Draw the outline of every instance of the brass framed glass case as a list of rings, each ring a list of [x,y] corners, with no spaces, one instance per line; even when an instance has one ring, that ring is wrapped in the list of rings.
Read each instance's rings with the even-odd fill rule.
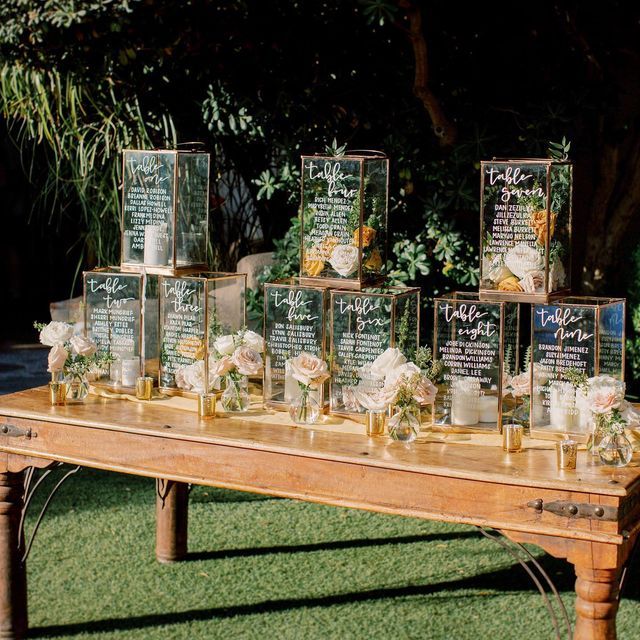
[[[625,299],[613,298],[570,296],[549,304],[532,305],[532,355],[534,376],[532,380],[533,394],[531,400],[531,434],[540,437],[560,438],[565,434],[583,442],[587,440],[592,428],[592,416],[584,390],[567,378],[567,371],[574,370],[589,377],[607,375],[624,381],[625,343]]]
[[[246,290],[246,274],[206,272],[183,276],[159,276],[160,323],[160,352],[159,387],[164,393],[193,396],[219,388],[219,380],[214,380],[209,374],[209,364],[214,340],[222,335],[233,334],[245,326],[246,320],[245,302]]]
[[[503,386],[506,371],[517,371],[519,346],[518,334],[519,320],[519,306],[514,303],[494,301],[482,301],[478,293],[455,292],[434,299],[434,355],[443,365],[432,415],[434,429],[464,432],[495,432],[501,430],[503,414],[505,407]]]
[[[364,417],[365,408],[357,400],[357,390],[381,387],[384,383],[370,374],[369,365],[389,347],[397,347],[410,360],[414,355],[419,343],[420,313],[420,289],[414,288],[383,286],[365,288],[361,291],[335,290],[330,291],[330,352],[332,378],[330,384],[330,413],[348,416],[352,418]]]
[[[121,245],[121,266],[123,271],[165,274],[173,274],[207,268],[209,185],[209,154],[200,151],[164,150],[123,150],[122,230]]]
[[[546,302],[561,295],[568,295],[570,288],[572,194],[572,167],[571,163],[542,159],[487,160],[481,163],[481,208],[480,293],[482,298],[523,302]]]
[[[301,253],[300,276],[304,284],[315,284],[350,289],[359,289],[365,284],[380,283],[386,263],[387,243],[388,175],[389,161],[384,153],[373,151],[353,151],[338,157],[319,156],[302,156]]]
[[[144,375],[157,379],[158,367],[158,276],[122,272],[117,268],[103,268],[83,273],[83,291],[85,335],[95,342],[99,351],[111,354],[115,359],[108,369],[97,373],[93,384],[131,389],[135,388],[137,377]]]
[[[278,409],[287,408],[300,394],[300,388],[288,370],[286,361],[305,351],[326,361],[326,343],[329,291],[326,287],[300,284],[299,278],[289,278],[284,280],[264,284],[264,337],[265,341],[264,398],[266,406]],[[328,382],[312,392],[322,408],[328,403]]]

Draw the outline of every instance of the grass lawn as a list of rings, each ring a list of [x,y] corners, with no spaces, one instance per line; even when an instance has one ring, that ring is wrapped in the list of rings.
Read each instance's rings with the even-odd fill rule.
[[[147,479],[83,470],[64,485],[43,522],[30,557],[28,569],[31,635],[36,638],[208,639],[213,638],[324,638],[519,639],[534,640],[554,637],[543,602],[523,570],[505,552],[470,527],[449,525],[195,486],[190,497],[190,560],[172,565],[159,565],[154,559],[154,482]],[[633,568],[619,615],[619,636],[622,640],[640,638],[638,571]],[[571,566],[538,553],[561,591],[572,616],[574,578]]]

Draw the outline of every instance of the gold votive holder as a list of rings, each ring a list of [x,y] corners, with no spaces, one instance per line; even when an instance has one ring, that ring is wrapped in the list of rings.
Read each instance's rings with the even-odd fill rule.
[[[522,438],[524,430],[523,425],[517,424],[505,424],[503,427],[502,437],[503,435],[503,449],[505,452],[514,453],[522,450]]]
[[[557,463],[559,470],[572,470],[576,469],[578,443],[574,440],[566,438],[556,443]]]
[[[379,410],[366,410],[366,419],[365,424],[367,436],[380,436],[385,433],[387,412],[386,408]]]
[[[141,376],[136,379],[136,398],[142,400],[151,400],[153,391],[153,378],[148,376]]]
[[[198,414],[201,419],[210,419],[215,417],[216,413],[216,393],[205,393],[198,396]]]
[[[63,381],[53,381],[49,383],[50,401],[50,405],[57,406],[63,405],[66,403],[67,389],[67,383]]]

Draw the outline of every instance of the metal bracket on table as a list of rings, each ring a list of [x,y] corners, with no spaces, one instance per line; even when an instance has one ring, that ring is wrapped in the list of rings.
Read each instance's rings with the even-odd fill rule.
[[[583,503],[576,503],[565,501],[555,501],[546,503],[540,498],[527,502],[527,506],[540,513],[547,511],[559,516],[571,518],[584,518],[588,519],[614,522],[618,521],[618,508],[613,506]]]
[[[21,562],[26,562],[37,532],[47,510],[54,496],[62,485],[69,477],[78,472],[82,468],[78,466],[73,467],[66,471],[58,480],[51,490],[43,505],[37,518],[29,539],[27,541],[24,530],[24,526],[27,513],[33,497],[46,478],[55,470],[63,466],[65,463],[57,462],[51,466],[44,470],[34,482],[36,469],[30,466],[25,473],[24,488],[24,499],[19,526],[19,550],[21,554]]]
[[[498,531],[485,529],[481,527],[476,528],[487,538],[497,543],[513,557],[524,569],[534,583],[543,599],[553,626],[557,640],[562,640],[564,630],[568,640],[573,637],[572,626],[564,603],[552,580],[537,560],[523,545],[505,537]],[[550,590],[552,596],[560,613],[560,618],[554,608],[552,600],[546,590],[547,586]]]

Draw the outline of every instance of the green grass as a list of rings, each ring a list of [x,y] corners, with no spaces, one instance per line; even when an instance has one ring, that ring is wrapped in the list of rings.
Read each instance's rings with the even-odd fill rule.
[[[29,559],[28,574],[32,638],[148,639],[317,638],[526,639],[547,639],[554,636],[542,600],[522,569],[504,551],[471,528],[310,504],[202,487],[192,489],[190,512],[190,560],[172,565],[160,565],[154,561],[154,483],[150,480],[84,470],[63,485],[42,525]],[[635,569],[619,615],[619,635],[622,640],[638,637],[639,594]],[[573,618],[573,574],[568,564],[538,553],[559,587]]]

